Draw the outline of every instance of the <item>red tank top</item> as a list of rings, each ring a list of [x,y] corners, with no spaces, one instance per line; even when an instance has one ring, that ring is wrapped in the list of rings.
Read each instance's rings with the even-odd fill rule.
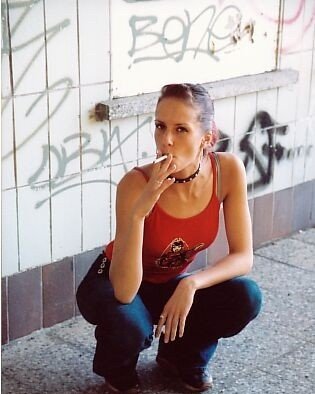
[[[144,229],[143,250],[142,256],[143,262],[143,280],[155,283],[160,283],[168,280],[185,271],[198,252],[209,247],[216,237],[218,230],[220,202],[218,196],[219,162],[216,153],[210,154],[213,173],[213,193],[205,209],[198,214],[187,218],[176,218],[165,212],[157,203],[154,207],[149,216],[145,219]],[[105,252],[106,256],[111,260],[114,240],[107,245]],[[141,172],[148,181],[148,178],[142,169],[136,167],[135,169]]]

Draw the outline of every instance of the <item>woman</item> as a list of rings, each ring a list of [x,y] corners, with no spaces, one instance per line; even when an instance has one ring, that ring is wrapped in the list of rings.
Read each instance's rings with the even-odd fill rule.
[[[234,154],[210,152],[217,138],[213,117],[214,113],[213,104],[207,92],[201,85],[187,84],[164,85],[157,104],[155,138],[157,150],[157,160],[151,164],[133,169],[124,176],[117,187],[116,212],[116,238],[97,259],[80,285],[77,294],[78,305],[85,319],[96,326],[95,334],[97,342],[93,365],[94,372],[104,377],[111,391],[133,393],[140,392],[136,368],[139,353],[150,346],[153,339],[153,329],[156,324],[155,336],[160,338],[156,361],[161,367],[178,375],[185,387],[193,391],[203,391],[212,387],[212,380],[208,367],[220,338],[233,336],[242,330],[259,312],[261,304],[261,293],[255,282],[242,276],[250,272],[253,262],[251,223],[247,200],[246,174],[242,163]],[[229,253],[214,265],[190,274],[186,272],[198,252],[209,247],[214,240],[218,231],[220,204],[223,208]]]

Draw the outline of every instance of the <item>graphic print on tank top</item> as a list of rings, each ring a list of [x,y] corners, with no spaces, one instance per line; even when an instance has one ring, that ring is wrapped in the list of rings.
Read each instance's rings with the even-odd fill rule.
[[[159,258],[155,260],[155,264],[160,268],[177,268],[186,264],[190,262],[192,258],[204,245],[204,243],[200,243],[192,248],[189,248],[188,244],[181,238],[175,238],[167,247]]]

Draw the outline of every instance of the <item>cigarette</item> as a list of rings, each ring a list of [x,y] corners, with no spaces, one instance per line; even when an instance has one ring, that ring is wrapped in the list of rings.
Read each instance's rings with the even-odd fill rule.
[[[166,159],[167,159],[168,155],[164,155],[160,157],[153,161],[154,164],[158,163]]]

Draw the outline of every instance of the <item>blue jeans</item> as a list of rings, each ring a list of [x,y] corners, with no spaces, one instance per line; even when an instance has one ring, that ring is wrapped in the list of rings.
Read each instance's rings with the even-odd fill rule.
[[[130,373],[135,369],[140,352],[151,345],[153,338],[153,326],[157,323],[164,306],[174,291],[179,281],[188,274],[180,275],[165,283],[159,284],[143,282],[134,300],[128,304],[121,304],[115,297],[111,283],[108,278],[108,263],[105,270],[100,270],[102,254],[94,263],[80,285],[77,292],[77,301],[79,309],[85,319],[92,324],[96,325],[95,334],[97,343],[93,363],[93,371],[99,375],[106,377],[117,376]],[[254,281],[245,277],[238,277],[208,288],[198,290],[195,295],[193,304],[186,321],[184,336],[165,344],[161,335],[157,353],[185,369],[206,367],[214,353],[220,338],[233,336],[240,332],[247,324],[257,316],[260,310],[262,301],[261,291]]]

